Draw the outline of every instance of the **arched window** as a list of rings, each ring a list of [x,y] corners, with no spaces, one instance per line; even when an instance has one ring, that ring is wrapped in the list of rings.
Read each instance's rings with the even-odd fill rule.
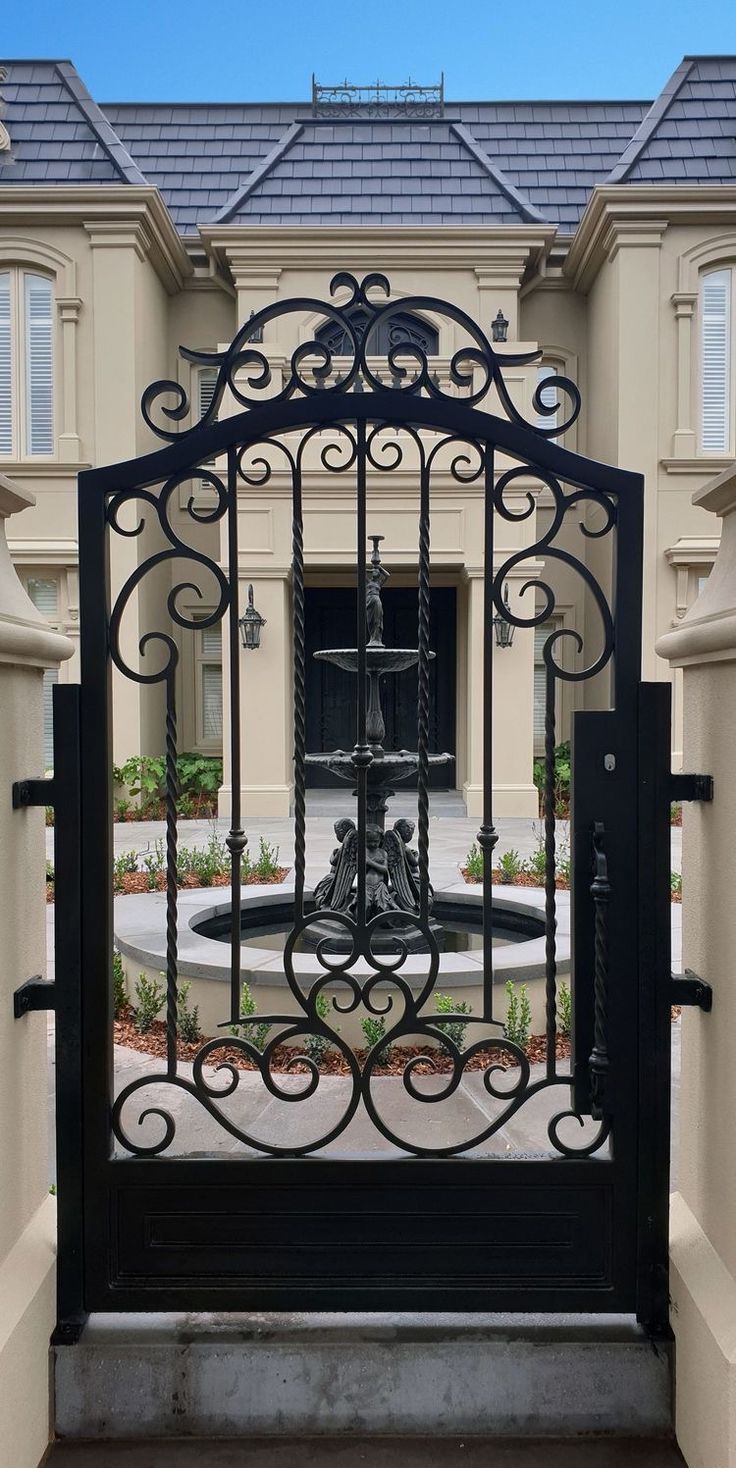
[[[54,297],[52,283],[47,276],[17,268],[0,269],[0,458],[18,460],[28,457],[53,455],[54,449]]]
[[[704,453],[727,453],[731,451],[733,434],[733,399],[732,346],[734,338],[734,293],[732,268],[722,268],[705,273],[701,278],[700,299],[700,446]]]
[[[370,339],[370,356],[385,357],[392,347],[407,342],[420,347],[427,356],[437,355],[439,339],[437,330],[415,315],[405,312],[396,314],[386,321],[381,323]],[[348,335],[340,324],[328,322],[316,332],[316,340],[328,348],[333,356],[349,356],[353,354]],[[349,318],[359,340],[364,336],[371,317],[363,307],[357,307],[349,313]]]

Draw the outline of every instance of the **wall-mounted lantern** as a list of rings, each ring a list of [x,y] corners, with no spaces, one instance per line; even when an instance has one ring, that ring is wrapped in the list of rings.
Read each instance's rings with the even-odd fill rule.
[[[261,628],[266,625],[266,621],[254,606],[253,597],[253,586],[249,583],[248,592],[248,605],[244,613],[239,620],[239,625],[243,647],[247,650],[256,650],[260,647]]]
[[[507,340],[507,335],[509,323],[508,319],[504,316],[502,310],[499,308],[496,318],[493,320],[491,328],[492,332],[492,339],[494,343],[505,343]]]
[[[493,624],[495,632],[496,644],[499,648],[510,648],[514,639],[515,625],[510,619],[511,613],[508,597],[508,583],[506,583],[503,592],[503,602],[504,614],[497,613],[493,618]]]

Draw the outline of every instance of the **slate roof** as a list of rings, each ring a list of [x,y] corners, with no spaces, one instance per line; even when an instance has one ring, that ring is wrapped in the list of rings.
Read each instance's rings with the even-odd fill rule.
[[[185,235],[214,220],[264,224],[517,224],[522,220],[548,220],[565,233],[574,232],[593,187],[599,183],[731,183],[736,181],[736,57],[686,57],[655,102],[446,102],[444,120],[417,120],[396,114],[379,121],[368,116],[315,120],[308,104],[96,104],[69,61],[10,61],[0,85],[1,114],[11,140],[11,154],[0,153],[0,184],[152,184],[158,187],[178,229]]]

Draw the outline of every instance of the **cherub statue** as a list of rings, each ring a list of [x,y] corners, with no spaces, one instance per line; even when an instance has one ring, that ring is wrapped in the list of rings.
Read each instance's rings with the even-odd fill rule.
[[[416,912],[420,905],[420,898],[418,868],[418,853],[409,844],[413,838],[415,827],[414,822],[406,818],[401,818],[394,823],[393,829],[385,833],[384,842],[389,868],[391,888],[395,895],[398,907],[403,911],[410,913]],[[430,906],[433,896],[431,885],[429,891]]]
[[[366,830],[366,917],[370,918],[380,912],[392,912],[396,910],[397,905],[389,889],[390,876],[388,858],[383,844],[384,836],[378,825],[370,824]]]
[[[344,817],[335,822],[334,831],[339,843],[333,851],[330,860],[330,871],[318,882],[314,892],[315,905],[318,910],[328,908],[334,911],[344,911],[348,908],[357,868],[357,833],[354,821],[350,818]]]

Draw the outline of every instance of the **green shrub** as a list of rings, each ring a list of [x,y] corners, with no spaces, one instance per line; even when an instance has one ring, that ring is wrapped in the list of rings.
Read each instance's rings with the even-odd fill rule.
[[[48,827],[53,827],[55,823],[55,816],[54,807],[48,804],[45,808],[45,825]]]
[[[130,796],[140,801],[141,814],[145,814],[156,808],[164,794],[166,765],[164,756],[135,756],[128,759],[122,767],[115,767],[113,773],[117,782],[128,788]]]
[[[54,883],[55,879],[55,869],[54,864],[47,860],[46,863],[46,883]]]
[[[563,982],[559,987],[557,997],[557,1029],[560,1035],[567,1037],[571,1036],[572,1022],[572,998],[569,986]]]
[[[182,1040],[188,1043],[196,1043],[201,1037],[198,1006],[189,1009],[189,995],[191,988],[191,982],[180,982],[178,987],[177,1024],[178,1032]]]
[[[556,746],[554,753],[554,802],[555,814],[562,816],[566,815],[569,809],[571,781],[571,757],[570,742],[566,741]],[[539,793],[540,809],[543,813],[545,778],[545,761],[541,758],[534,761],[533,768],[534,783]]]
[[[530,873],[540,885],[544,885],[546,874],[546,861],[545,842],[543,836],[538,836],[535,849],[528,861],[528,869]]]
[[[264,880],[271,878],[275,875],[279,868],[279,848],[270,845],[262,836],[259,841],[259,851],[255,862],[247,861],[248,875],[253,874]]]
[[[507,1015],[504,1027],[504,1034],[507,1039],[525,1049],[529,1041],[531,1032],[531,1009],[526,985],[522,984],[517,988],[510,978],[505,985],[507,997]]]
[[[517,876],[521,875],[524,870],[524,865],[517,850],[512,849],[501,854],[498,860],[498,869],[502,882],[511,885]]]
[[[150,979],[142,972],[136,982],[135,989],[136,1003],[134,1011],[136,1029],[141,1033],[145,1033],[150,1030],[162,1007],[166,994],[165,989],[154,979]]]
[[[138,872],[138,864],[135,852],[124,852],[114,858],[113,865],[113,890],[118,893],[122,891],[122,880],[125,875]]]
[[[681,873],[675,872],[671,872],[671,895],[682,897],[682,877]]]
[[[361,1022],[361,1027],[367,1046],[370,1050],[380,1047],[385,1036],[386,1030],[386,1024],[383,1016],[367,1016]],[[381,1059],[385,1064],[390,1061],[394,1047],[390,1045],[382,1049]]]
[[[473,881],[479,882],[483,880],[483,869],[484,865],[483,856],[483,852],[477,843],[473,843],[465,859],[464,869],[468,877]]]
[[[114,949],[112,962],[114,1017],[119,1018],[123,1010],[128,1005],[128,998],[122,958],[118,951]]]
[[[241,1023],[230,1027],[230,1032],[236,1036],[243,1030],[243,1037],[255,1046],[259,1051],[263,1051],[267,1042],[272,1026],[267,1023],[258,1023],[252,1022],[252,1017],[256,1014],[257,1006],[249,985],[244,979],[241,984],[239,1011]]]
[[[202,755],[195,753],[182,753],[177,759],[177,778],[181,797],[194,803],[198,797],[206,796],[212,799],[216,797],[223,780],[223,763],[220,757]]]
[[[205,848],[189,848],[185,846],[179,847],[177,855],[177,880],[181,886],[185,878],[191,875],[196,876],[203,886],[212,885],[213,878],[228,875],[231,869],[231,856],[225,842],[213,831]]]
[[[306,1037],[304,1052],[315,1064],[319,1065],[330,1047],[330,1038],[321,1034],[311,1034]],[[321,992],[316,995],[315,1008],[318,1016],[322,1021],[326,1020],[330,1012],[330,1002],[325,992]]]
[[[435,993],[435,1009],[441,1014],[468,1015],[472,1012],[470,1004],[465,1001],[455,1001],[451,995]],[[459,1020],[437,1022],[436,1028],[443,1031],[460,1051],[463,1047],[467,1024]]]

